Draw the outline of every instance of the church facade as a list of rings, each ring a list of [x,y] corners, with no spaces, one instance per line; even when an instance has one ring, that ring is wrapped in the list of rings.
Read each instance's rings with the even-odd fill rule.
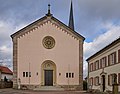
[[[84,37],[79,34],[79,33],[75,32],[72,23],[73,25],[73,19],[72,10],[71,11],[71,15],[70,20],[72,19],[69,24],[71,24],[71,26],[70,27],[66,25],[57,19],[50,13],[50,8],[45,16],[22,29],[12,35],[11,35],[13,43],[13,88],[18,88],[19,86],[23,87],[27,87],[28,89],[32,89],[37,88],[41,86],[59,86],[65,89],[69,86],[71,88],[72,88],[76,90],[82,90],[83,84],[83,47]]]

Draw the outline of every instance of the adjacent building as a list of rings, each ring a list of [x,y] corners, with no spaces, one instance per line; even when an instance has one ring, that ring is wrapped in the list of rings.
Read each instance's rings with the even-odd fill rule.
[[[108,45],[104,48],[99,51],[87,59],[88,65],[88,85],[90,89],[98,89],[102,91],[104,91],[108,90],[112,91],[112,85],[115,83],[119,84],[118,87],[120,92],[120,38],[118,38],[118,39],[114,41],[110,44]]]
[[[13,73],[9,68],[4,66],[0,66],[0,82],[2,80],[3,82],[5,78],[9,81],[11,81],[13,78]]]
[[[65,88],[71,87],[75,89],[76,90],[82,90],[83,86],[83,43],[85,38],[78,33],[74,30],[74,24],[73,13],[72,4],[71,2],[71,6],[70,17],[69,26],[66,25],[53,16],[50,12],[50,6],[49,4],[48,12],[45,16],[34,22],[22,29],[12,35],[11,35],[13,43],[13,88],[18,88],[18,85],[25,86],[25,87],[34,89],[34,88],[42,86],[59,86]]]

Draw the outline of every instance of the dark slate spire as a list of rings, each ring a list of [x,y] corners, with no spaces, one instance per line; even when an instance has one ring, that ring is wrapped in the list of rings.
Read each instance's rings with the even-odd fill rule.
[[[52,15],[50,11],[50,4],[48,4],[48,13],[45,15],[50,16]]]
[[[71,1],[71,6],[70,11],[69,22],[69,26],[73,31],[74,29],[74,24],[73,11],[72,0]]]
[[[48,14],[52,14],[50,12],[50,4],[48,4]]]

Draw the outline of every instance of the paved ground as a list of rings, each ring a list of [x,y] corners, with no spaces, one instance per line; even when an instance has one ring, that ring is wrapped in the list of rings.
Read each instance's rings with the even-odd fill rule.
[[[0,89],[0,94],[89,94],[91,93],[87,93],[78,91],[55,91],[53,92],[49,91],[45,92],[35,91],[25,90],[21,90],[7,89]]]

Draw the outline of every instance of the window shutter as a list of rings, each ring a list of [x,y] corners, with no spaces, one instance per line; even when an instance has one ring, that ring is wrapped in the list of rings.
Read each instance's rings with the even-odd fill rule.
[[[93,70],[95,70],[95,61],[93,64]]]
[[[96,65],[97,63],[95,61],[94,66],[95,71],[96,69]]]
[[[118,51],[118,63],[120,63],[120,48]]]
[[[91,69],[93,72],[93,62],[92,65],[92,69]]]
[[[98,68],[99,70],[99,59],[97,63]]]
[[[94,79],[94,85],[96,85],[96,76]]]
[[[91,80],[92,84],[93,86],[93,78],[91,79],[92,81]]]
[[[90,85],[92,85],[91,78],[88,80],[90,81]]]
[[[92,66],[92,72],[94,69],[94,64],[95,66],[94,62]]]
[[[99,84],[99,76],[98,78],[98,86]]]
[[[114,63],[116,63],[116,52],[114,52]]]
[[[102,59],[100,59],[100,68],[102,68]]]
[[[90,84],[93,85],[93,78],[91,76],[90,80]]]
[[[91,64],[89,64],[89,72],[91,72]]]
[[[92,64],[90,64],[90,73],[92,70]]]
[[[88,82],[91,86],[91,80],[92,79],[88,78]]]
[[[108,85],[110,85],[110,75],[108,75]]]
[[[107,58],[105,56],[105,68],[107,65]]]
[[[118,73],[118,83],[120,86],[120,73]]]
[[[108,55],[108,67],[110,64],[110,55]]]

